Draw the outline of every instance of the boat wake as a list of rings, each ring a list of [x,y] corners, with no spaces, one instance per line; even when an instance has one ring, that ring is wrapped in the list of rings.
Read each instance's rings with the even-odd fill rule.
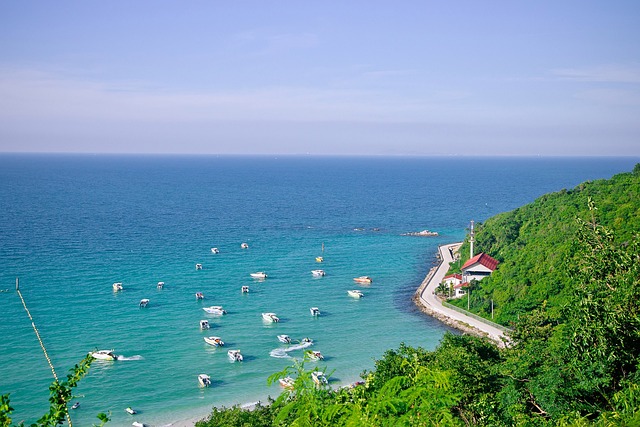
[[[144,360],[143,356],[139,355],[137,355],[129,357],[121,355],[118,355],[117,360],[120,361],[129,361]]]
[[[294,351],[304,349],[312,345],[311,341],[310,342],[302,343],[284,348],[284,347],[274,349],[270,352],[270,356],[276,358],[293,358],[287,353]]]

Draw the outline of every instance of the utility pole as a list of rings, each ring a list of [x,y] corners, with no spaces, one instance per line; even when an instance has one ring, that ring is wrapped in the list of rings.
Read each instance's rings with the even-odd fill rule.
[[[473,258],[474,254],[474,241],[475,243],[474,234],[474,220],[471,220],[470,229],[470,259]]]

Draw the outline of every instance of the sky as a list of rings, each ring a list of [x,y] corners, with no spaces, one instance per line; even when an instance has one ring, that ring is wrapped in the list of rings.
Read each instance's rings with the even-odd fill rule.
[[[463,155],[640,156],[640,1],[543,0],[377,1],[148,1],[43,1],[0,1],[0,152],[240,154],[459,156]]]

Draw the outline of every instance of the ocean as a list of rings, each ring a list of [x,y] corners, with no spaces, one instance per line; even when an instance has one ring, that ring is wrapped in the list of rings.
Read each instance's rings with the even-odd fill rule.
[[[579,183],[631,171],[638,158],[474,158],[282,157],[0,154],[0,337],[0,394],[10,393],[15,421],[33,422],[48,409],[48,387],[53,378],[15,289],[16,279],[59,376],[63,376],[90,351],[111,348],[123,359],[111,362],[95,361],[75,393],[80,407],[71,412],[74,425],[85,426],[97,423],[96,413],[111,412],[111,426],[129,426],[135,420],[157,426],[209,413],[212,407],[266,400],[281,393],[279,385],[267,385],[267,377],[303,357],[304,348],[279,343],[276,335],[287,334],[295,341],[309,336],[326,359],[307,366],[328,369],[333,387],[355,381],[389,350],[403,343],[433,350],[448,328],[414,308],[411,297],[435,260],[437,245],[463,240],[470,220],[480,221],[530,202],[542,194],[575,187]],[[213,349],[202,340],[205,335],[221,336],[227,346]],[[220,304],[229,312],[223,316],[210,316],[201,308]],[[228,361],[227,349],[241,349],[245,359],[240,364]],[[439,232],[437,237],[414,237],[401,234],[428,229]],[[197,375],[210,374],[213,385],[206,389],[198,387]],[[274,311],[282,321],[267,325],[260,315]],[[369,275],[374,283],[366,286],[355,284],[353,277]],[[250,272],[264,271],[269,276],[263,282],[251,279]],[[357,300],[346,295],[349,289],[360,289],[366,296]],[[199,320],[208,319],[212,329],[200,331]],[[313,269],[325,269],[326,277],[312,278]],[[121,281],[125,290],[113,293],[112,283]],[[130,405],[140,413],[132,417],[123,410]],[[313,318],[308,308],[319,307],[321,315]],[[138,306],[142,297],[151,300],[145,309]],[[195,292],[204,292],[205,300],[196,301]],[[249,293],[241,293],[241,286],[249,286]]]

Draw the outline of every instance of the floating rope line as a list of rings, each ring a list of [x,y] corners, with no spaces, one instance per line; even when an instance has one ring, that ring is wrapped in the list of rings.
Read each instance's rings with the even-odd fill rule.
[[[16,281],[16,291],[31,322],[32,327],[35,333],[42,350],[51,370],[51,371],[56,382],[59,382],[58,377],[56,373],[53,365],[37,328],[31,314],[21,293],[19,287],[19,283],[17,278]],[[67,411],[66,416],[69,426],[72,427],[72,424],[69,413]]]

